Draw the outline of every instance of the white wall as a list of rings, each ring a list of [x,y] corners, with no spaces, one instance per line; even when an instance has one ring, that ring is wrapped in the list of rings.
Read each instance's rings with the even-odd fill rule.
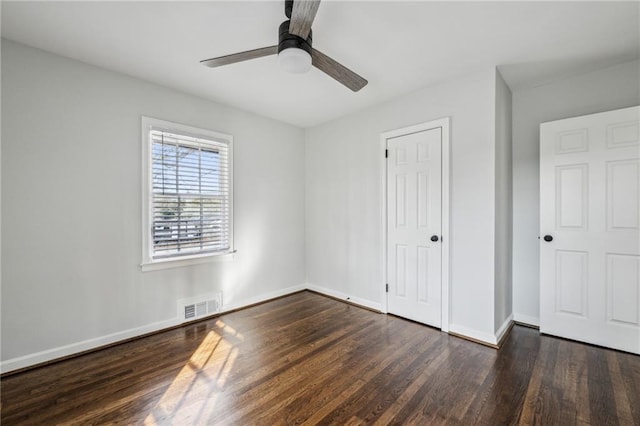
[[[305,281],[304,212],[304,132],[297,128],[8,41],[2,41],[2,361],[28,356],[17,363],[3,364],[16,367],[119,338],[171,324],[176,319],[176,299],[222,289],[225,306],[229,307],[301,288]],[[140,272],[141,250],[141,114],[234,135],[235,185],[235,244],[238,251],[233,260],[144,273]],[[50,350],[30,359],[32,354]]]
[[[539,323],[539,243],[538,239],[539,223],[539,125],[543,122],[626,107],[640,104],[640,65],[637,60],[597,71],[562,80],[538,87],[513,90],[513,292],[513,304],[515,320],[536,325]]]
[[[505,323],[511,319],[512,311],[512,176],[512,94],[500,73],[496,70],[495,111],[495,205],[495,285],[494,331],[498,331]]]
[[[495,70],[489,68],[470,77],[423,89],[382,105],[306,130],[306,212],[307,277],[310,284],[326,290],[344,294],[374,306],[382,305],[382,270],[381,223],[383,202],[380,133],[447,116],[452,117],[451,139],[452,161],[451,192],[451,317],[452,331],[469,331],[479,338],[490,340],[494,335],[494,160]]]

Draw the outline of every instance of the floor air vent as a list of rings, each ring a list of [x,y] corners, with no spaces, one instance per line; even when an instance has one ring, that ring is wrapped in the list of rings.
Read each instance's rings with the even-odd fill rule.
[[[196,317],[195,309],[195,305],[191,304],[189,305],[184,306],[184,319],[191,319]]]
[[[222,303],[222,293],[212,293],[195,297],[196,298],[182,299],[178,300],[178,316],[183,321],[188,321],[214,314],[220,312]]]

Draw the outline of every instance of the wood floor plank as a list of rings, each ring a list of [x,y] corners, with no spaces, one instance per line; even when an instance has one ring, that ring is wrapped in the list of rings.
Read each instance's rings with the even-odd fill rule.
[[[307,291],[259,305],[35,369],[1,379],[1,421],[3,425],[110,424],[184,425],[197,424],[241,425],[390,424],[480,424],[484,425],[531,424],[640,424],[640,357],[546,336],[528,328],[516,326],[499,351],[448,335],[437,330],[399,318],[378,314]]]
[[[435,424],[447,421],[454,423],[460,423],[459,417],[466,410],[462,407],[468,405],[469,400],[474,397],[479,385],[483,382],[495,354],[495,350],[469,342],[461,340],[453,343],[454,347],[450,348],[448,356],[440,367],[425,381],[414,396],[392,420],[392,424],[404,424],[424,421]]]
[[[360,383],[364,380],[368,380],[377,370],[387,365],[395,359],[395,346],[390,345],[382,346],[384,335],[377,333],[370,337],[370,341],[362,340],[356,345],[345,352],[343,357],[331,365],[327,365],[311,384],[300,386],[298,390],[291,393],[289,402],[279,415],[273,416],[273,424],[277,423],[276,420],[289,424],[299,424],[308,420],[309,414],[319,410],[335,397],[334,392],[337,387],[343,388],[350,383]],[[388,330],[402,337],[401,346],[411,343],[411,337],[399,327],[392,327]],[[382,348],[363,365],[363,359],[366,359],[372,346]]]
[[[614,396],[614,390],[612,384],[606,357],[606,351],[599,348],[591,347],[587,347],[587,361],[590,416],[592,424],[615,425],[619,424]]]
[[[540,350],[537,355],[536,361],[527,390],[522,411],[519,418],[519,425],[525,425],[540,424],[540,416],[546,407],[543,406],[541,402],[544,390],[543,385],[543,379],[545,371],[549,365],[553,365],[548,359],[550,353],[553,341],[552,339],[542,339]]]
[[[349,419],[357,418],[363,421],[370,421],[369,416],[374,409],[378,405],[393,392],[394,387],[400,385],[399,381],[404,381],[410,378],[412,373],[425,362],[420,357],[432,346],[427,342],[423,342],[419,339],[414,339],[412,343],[406,346],[406,351],[404,356],[400,358],[396,357],[392,360],[386,359],[393,362],[380,363],[380,368],[373,370],[376,374],[367,376],[367,386],[362,388],[339,406],[328,416],[323,419],[318,424],[343,424]]]
[[[638,405],[638,400],[630,401],[625,389],[624,388],[624,381],[619,367],[619,363],[615,352],[611,351],[607,351],[606,356],[606,360],[609,367],[613,392],[619,423],[623,425],[629,425],[634,423],[631,407],[631,403]],[[640,399],[640,395],[636,396]]]
[[[398,414],[407,404],[410,400],[416,396],[421,387],[442,365],[451,354],[445,350],[440,350],[439,353],[433,352],[433,358],[424,369],[420,370],[418,375],[400,394],[396,396],[391,405],[375,420],[374,424],[382,426],[392,424]]]
[[[577,420],[577,412],[576,408],[577,394],[577,372],[578,368],[575,362],[576,360],[571,357],[571,350],[572,343],[567,341],[559,341],[557,361],[554,370],[554,380],[553,385],[554,389],[558,389],[561,395],[560,408],[558,417],[558,421],[562,424],[575,424]]]
[[[540,339],[536,331],[522,329],[521,333],[522,337],[518,340],[513,339],[506,341],[498,353],[489,373],[482,384],[475,390],[477,394],[476,399],[466,409],[465,416],[461,420],[468,424],[477,422],[480,418],[492,418],[497,424],[506,425],[516,425],[523,407],[529,382],[535,365],[539,349]],[[510,407],[506,411],[504,407]]]
[[[587,361],[587,353],[588,345],[574,344],[571,347],[572,359],[575,360],[577,369],[576,374],[577,378],[576,389],[576,404],[575,408],[576,414],[576,424],[583,425],[590,425],[591,423],[589,393],[589,389]]]
[[[634,425],[640,425],[640,403],[638,403],[638,395],[640,395],[640,363],[637,362],[637,358],[635,355],[627,354],[616,354],[616,358],[617,358],[626,395],[630,399],[631,403],[630,407]]]

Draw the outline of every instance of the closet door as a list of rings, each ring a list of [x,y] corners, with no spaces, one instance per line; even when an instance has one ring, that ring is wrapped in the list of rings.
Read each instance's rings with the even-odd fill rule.
[[[437,127],[430,129],[387,139],[387,272],[388,292],[387,297],[388,311],[396,315],[436,327],[441,327],[442,247],[442,129]]]
[[[541,124],[540,169],[540,279],[540,332],[640,354],[640,106]]]

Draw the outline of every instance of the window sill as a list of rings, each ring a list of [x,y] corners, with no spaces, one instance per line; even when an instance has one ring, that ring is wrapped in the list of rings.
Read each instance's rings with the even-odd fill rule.
[[[140,265],[142,273],[143,272],[182,267],[205,263],[223,261],[228,261],[233,259],[236,252],[236,250],[225,252],[211,253],[200,255],[187,256],[178,258],[170,258],[145,262]]]

